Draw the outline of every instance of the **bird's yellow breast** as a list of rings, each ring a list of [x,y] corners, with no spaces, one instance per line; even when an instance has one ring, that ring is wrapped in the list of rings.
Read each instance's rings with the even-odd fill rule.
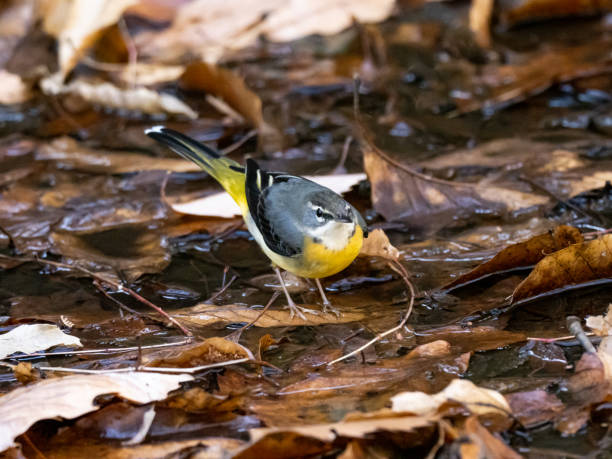
[[[306,239],[302,255],[297,263],[288,270],[301,277],[314,278],[321,278],[333,275],[345,269],[357,256],[361,249],[363,241],[363,233],[361,228],[357,225],[354,233],[348,241],[345,247],[339,250],[331,250],[310,238]]]

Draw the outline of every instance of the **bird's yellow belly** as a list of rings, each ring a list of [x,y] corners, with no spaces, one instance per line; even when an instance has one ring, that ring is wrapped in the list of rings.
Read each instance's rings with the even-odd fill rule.
[[[351,264],[360,252],[363,241],[363,233],[360,227],[356,226],[354,234],[349,240],[346,246],[340,250],[331,250],[327,248],[322,244],[316,243],[310,238],[306,240],[303,253],[297,257],[282,257],[278,260],[272,258],[272,261],[280,267],[301,277],[312,278],[321,278],[330,276],[341,271]]]

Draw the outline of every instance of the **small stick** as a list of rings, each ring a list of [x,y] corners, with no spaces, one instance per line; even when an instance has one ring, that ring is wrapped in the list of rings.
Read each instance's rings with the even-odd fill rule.
[[[388,262],[389,267],[398,273],[403,279],[410,291],[411,296],[408,308],[404,316],[398,325],[379,334],[374,338],[355,350],[339,358],[325,364],[329,366],[344,360],[350,357],[358,354],[367,348],[385,337],[402,329],[410,316],[413,308],[415,297],[415,290],[408,277],[408,274],[403,266],[398,262]]]
[[[210,298],[203,302],[207,304],[211,303],[219,296],[225,292],[238,277],[237,275],[233,275],[229,282],[222,286],[222,288],[211,296]],[[224,274],[224,281],[225,279],[225,272]]]
[[[587,352],[595,354],[596,350],[584,331],[581,325],[581,319],[576,316],[568,316],[566,319],[567,326],[570,332],[573,333],[576,338],[581,344]]]
[[[236,330],[225,338],[238,343],[241,335],[245,330],[255,324],[265,313],[270,307],[280,294],[279,290],[273,292],[273,294],[268,302],[258,316],[253,320],[239,329]]]
[[[104,276],[77,265],[71,265],[54,261],[41,259],[37,257],[27,257],[21,258],[11,257],[0,254],[0,258],[28,261],[41,263],[66,269],[79,271],[102,283],[108,284],[115,288],[118,291],[126,293],[142,303],[153,309],[180,329],[180,331],[188,337],[192,337],[194,335],[175,319],[169,315],[162,309],[137,293],[130,288],[114,280],[104,277]]]

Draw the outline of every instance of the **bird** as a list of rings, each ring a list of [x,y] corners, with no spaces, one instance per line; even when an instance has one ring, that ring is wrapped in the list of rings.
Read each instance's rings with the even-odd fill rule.
[[[145,130],[145,134],[168,147],[184,158],[193,161],[217,181],[238,205],[249,232],[271,262],[287,301],[291,319],[296,315],[306,320],[304,313],[318,314],[318,311],[294,304],[280,271],[282,269],[301,277],[314,279],[322,299],[322,313],[331,312],[340,316],[339,311],[333,307],[325,294],[320,279],[333,275],[348,267],[357,256],[368,233],[366,222],[357,209],[335,192],[306,178],[281,172],[268,172],[262,169],[254,159],[247,158],[244,166],[222,155],[212,148],[180,132],[161,126],[155,126]]]

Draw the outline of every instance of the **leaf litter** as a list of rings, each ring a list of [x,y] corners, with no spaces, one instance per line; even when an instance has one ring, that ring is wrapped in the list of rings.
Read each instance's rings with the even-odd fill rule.
[[[544,2],[491,9],[491,2],[473,2],[471,14],[453,2],[428,2],[410,11],[401,3],[284,5],[261,2],[252,8],[195,1],[167,5],[145,0],[92,7],[86,2],[43,1],[47,16],[31,2],[10,2],[1,8],[0,58],[11,83],[0,90],[1,109],[0,182],[2,189],[0,305],[5,333],[25,327],[62,327],[81,340],[83,350],[58,342],[50,352],[26,338],[4,363],[1,404],[15,394],[31,402],[41,384],[56,383],[79,409],[74,422],[68,408],[33,417],[14,411],[28,421],[14,433],[24,455],[146,457],[185,454],[207,457],[293,457],[306,454],[500,457],[551,452],[549,437],[576,455],[586,455],[583,434],[597,435],[609,395],[609,347],[605,312],[610,299],[598,284],[608,279],[606,180],[610,179],[605,126],[610,92],[604,18],[590,18],[582,25],[570,15],[595,11],[588,5],[570,10]],[[291,319],[274,283],[265,280],[270,268],[238,220],[233,209],[201,171],[150,144],[141,130],[162,122],[214,146],[238,161],[252,155],[267,168],[325,178],[362,211],[372,231],[359,258],[347,271],[322,282],[342,317],[322,313]],[[152,398],[128,397],[115,381],[133,374],[150,381],[167,376],[172,385]],[[582,353],[580,344],[596,339],[584,334],[569,340],[565,316],[585,317],[603,338],[596,353]],[[407,392],[431,408],[429,415],[390,411],[393,401]],[[299,302],[319,311],[315,288],[300,281],[293,292]],[[360,119],[351,116],[350,76],[361,72]],[[90,396],[71,385],[72,377],[98,381],[100,390]],[[570,26],[543,21],[566,12]],[[50,36],[42,37],[34,18],[43,17]],[[27,58],[31,55],[47,69],[37,71]],[[535,266],[528,278],[513,269]],[[531,21],[528,32],[510,26]],[[145,308],[169,311],[162,319]],[[136,446],[112,440],[143,442]]]

